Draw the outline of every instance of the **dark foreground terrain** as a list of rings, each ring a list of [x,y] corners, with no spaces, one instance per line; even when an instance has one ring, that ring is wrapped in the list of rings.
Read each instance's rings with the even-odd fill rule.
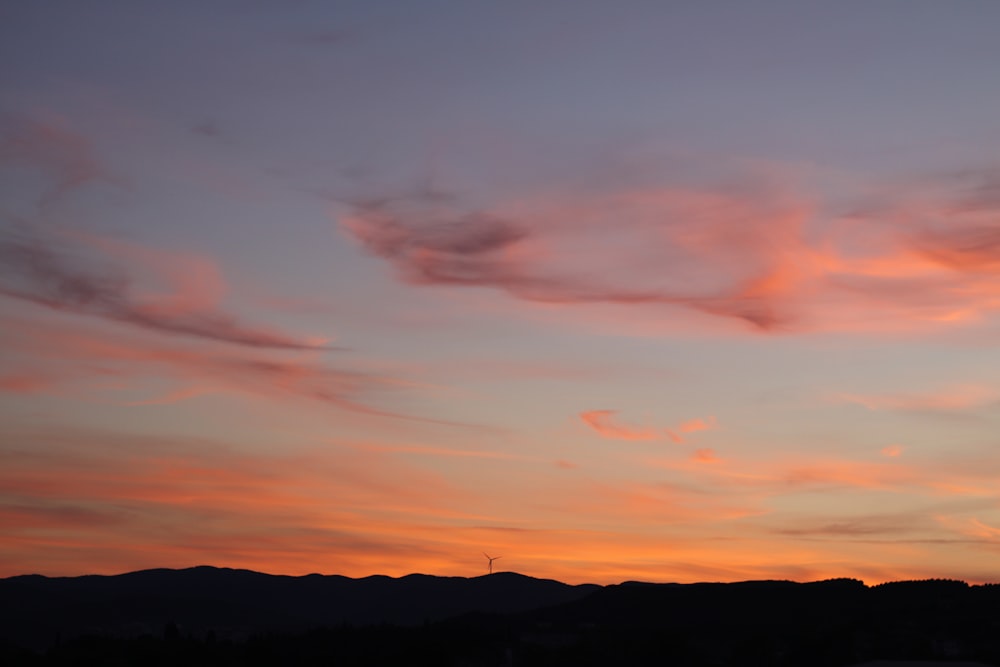
[[[424,576],[350,578],[335,576],[281,577],[246,571],[203,567],[184,570],[154,570],[109,577],[47,578],[33,575],[0,580],[0,665],[476,665],[851,665],[872,660],[971,660],[1000,666],[1000,585],[972,586],[956,581],[899,582],[872,587],[848,579],[802,584],[778,581],[691,585],[626,583],[613,586],[574,586],[505,572],[469,579]]]

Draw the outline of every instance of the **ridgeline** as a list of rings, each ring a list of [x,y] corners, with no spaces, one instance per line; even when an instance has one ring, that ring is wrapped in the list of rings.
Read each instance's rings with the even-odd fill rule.
[[[411,575],[403,577],[277,576],[242,570],[199,567],[182,570],[149,570],[120,575],[54,578],[32,575],[0,579],[0,663],[7,665],[156,664],[223,665],[613,665],[624,664],[739,665],[850,665],[870,660],[973,660],[1000,665],[1000,585],[971,586],[961,581],[935,580],[889,583],[871,587],[851,578],[809,583],[762,581],[722,584],[655,584],[632,582],[609,586],[573,585],[506,572],[472,578]]]

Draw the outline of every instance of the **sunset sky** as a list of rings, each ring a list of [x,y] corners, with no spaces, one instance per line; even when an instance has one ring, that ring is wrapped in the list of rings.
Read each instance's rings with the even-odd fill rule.
[[[936,577],[1000,582],[1000,3],[994,0],[770,1],[256,1],[221,2],[10,2],[0,8],[0,574],[75,575],[206,564],[287,573],[485,575],[484,551],[501,557],[495,568],[572,582],[859,578],[867,582]]]

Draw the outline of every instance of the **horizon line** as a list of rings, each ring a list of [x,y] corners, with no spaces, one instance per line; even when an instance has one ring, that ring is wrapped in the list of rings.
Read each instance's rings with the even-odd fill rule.
[[[195,570],[208,570],[251,573],[264,576],[300,579],[310,577],[335,577],[357,581],[374,578],[384,578],[396,580],[417,576],[446,579],[482,579],[501,574],[514,575],[539,581],[552,581],[568,586],[590,586],[605,587],[629,584],[685,586],[746,584],[753,583],[786,583],[800,585],[837,582],[858,582],[866,588],[874,588],[889,584],[940,582],[961,583],[968,587],[1000,585],[1000,581],[986,581],[974,583],[959,578],[941,577],[930,577],[919,579],[908,579],[886,580],[871,584],[859,578],[846,576],[803,581],[788,578],[778,579],[753,579],[678,581],[623,580],[616,583],[601,584],[594,582],[571,583],[549,577],[540,577],[509,570],[500,570],[490,574],[468,575],[453,575],[412,572],[399,576],[377,573],[360,576],[352,576],[336,573],[311,572],[303,574],[288,574],[268,572],[239,567],[200,564],[186,567],[154,567],[108,573],[95,572],[72,575],[54,575],[35,572],[0,576],[0,581],[21,578],[38,577],[48,579],[73,579],[91,577],[115,577],[152,572],[185,572]]]

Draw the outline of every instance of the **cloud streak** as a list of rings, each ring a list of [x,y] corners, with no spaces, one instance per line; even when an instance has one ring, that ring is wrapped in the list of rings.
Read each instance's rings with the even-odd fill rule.
[[[700,192],[637,192],[577,203],[542,202],[539,210],[504,214],[462,209],[455,197],[431,193],[354,202],[351,214],[341,219],[341,226],[373,254],[392,262],[404,280],[415,284],[494,287],[526,300],[547,303],[613,303],[631,305],[682,306],[710,314],[738,318],[764,330],[778,326],[784,318],[759,296],[760,280],[767,277],[760,266],[748,267],[740,274],[727,269],[710,276],[710,267],[698,266],[699,261],[724,258],[709,255],[731,255],[735,249],[712,248],[711,237],[725,230],[712,229],[705,238],[692,237],[684,224],[723,209],[734,227],[768,224],[784,227],[796,213],[776,203],[745,199],[726,193]],[[661,275],[642,275],[657,264],[669,268]],[[753,241],[753,234],[744,230],[734,234],[744,243]],[[584,268],[567,260],[575,258],[595,266]],[[625,272],[622,280],[608,278]],[[752,245],[764,250],[759,240]]]
[[[716,428],[716,421],[714,416],[711,416],[706,419],[695,418],[682,423],[675,428],[667,430],[667,435],[674,443],[683,444],[686,440],[682,434],[686,434],[710,430]]]
[[[980,385],[958,385],[941,391],[924,393],[844,394],[839,395],[838,399],[844,402],[860,405],[872,411],[902,412],[932,414],[942,414],[970,412],[1000,404],[1000,397],[996,390]]]
[[[495,288],[525,301],[558,304],[614,304],[662,311],[665,318],[693,312],[740,321],[761,332],[918,327],[972,322],[1000,309],[1000,201],[994,173],[969,188],[970,174],[957,184],[942,179],[933,197],[913,189],[877,195],[877,204],[838,214],[835,206],[776,183],[761,185],[761,179],[748,177],[738,185],[664,185],[572,192],[476,207],[442,193],[421,193],[351,202],[339,225],[370,253],[391,263],[403,280],[412,284]]]
[[[0,229],[0,294],[56,310],[97,317],[162,333],[188,336],[241,346],[291,350],[328,349],[324,346],[245,324],[235,316],[217,309],[216,303],[226,289],[220,272],[210,260],[163,252],[103,239],[87,245],[65,238],[46,237],[29,229]],[[154,298],[143,299],[136,296],[135,281],[122,265],[110,262],[106,253],[93,252],[93,246],[117,249],[118,253],[130,252],[148,268],[161,269],[156,277],[172,286],[173,292]]]
[[[394,560],[396,551],[410,544],[414,554],[436,555],[432,533],[457,520],[481,521],[484,517],[455,511],[455,506],[468,506],[474,495],[448,483],[438,474],[383,455],[351,449],[250,455],[216,442],[49,429],[34,436],[46,445],[26,450],[0,449],[1,520],[5,528],[5,552],[0,558],[0,569],[9,574],[20,553],[43,549],[49,555],[34,564],[37,572],[82,566],[89,572],[134,569],[138,566],[185,566],[207,558],[279,572],[301,559],[312,572],[334,552],[343,571],[363,575],[379,571],[383,559]]]
[[[42,172],[50,182],[41,195],[38,205],[43,206],[82,186],[99,181],[114,182],[112,178],[96,158],[92,145],[82,136],[73,131],[65,120],[52,114],[42,117],[0,116],[0,127],[3,131],[0,137],[0,165],[35,168]]]
[[[279,401],[312,401],[357,414],[465,428],[485,428],[466,423],[408,414],[375,406],[378,397],[409,385],[404,380],[388,375],[331,366],[318,358],[319,351],[307,350],[290,357],[286,351],[267,348],[224,345],[208,346],[198,341],[149,338],[112,332],[100,327],[77,324],[71,327],[45,321],[12,318],[5,322],[5,345],[17,367],[0,375],[0,391],[25,394],[40,393],[84,394],[93,399],[116,401],[123,391],[131,392],[127,405],[137,406],[175,403],[214,393]],[[134,394],[151,378],[168,385],[165,392],[137,400]]]
[[[612,410],[591,410],[580,413],[581,420],[597,433],[606,438],[633,441],[649,441],[658,439],[661,435],[655,429],[629,427],[616,422],[615,417],[618,411]]]
[[[624,425],[618,422],[616,416],[619,413],[615,410],[604,409],[584,411],[579,414],[580,419],[594,431],[603,437],[613,439],[635,441],[649,441],[661,439],[665,437],[678,445],[687,442],[681,434],[685,434],[712,429],[716,427],[715,417],[710,417],[704,420],[699,418],[686,421],[672,429],[666,429],[640,428]]]

